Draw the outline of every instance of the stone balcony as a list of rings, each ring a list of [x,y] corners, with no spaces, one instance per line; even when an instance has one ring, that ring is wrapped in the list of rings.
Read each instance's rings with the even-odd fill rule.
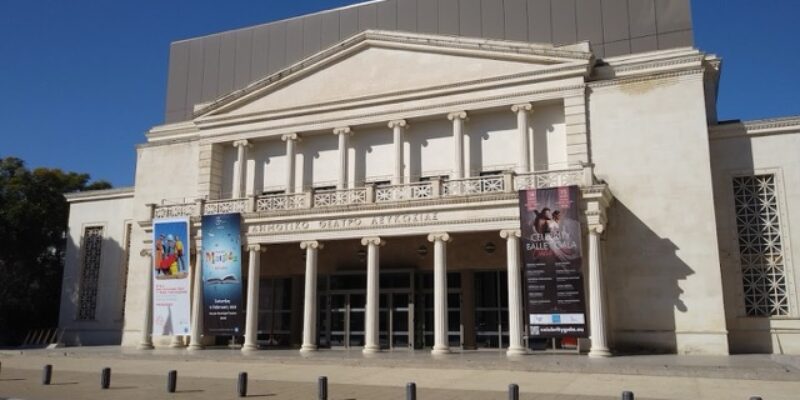
[[[561,170],[556,170],[519,174],[509,172],[499,175],[474,177],[454,180],[445,180],[437,179],[398,185],[368,185],[351,189],[316,191],[312,190],[298,193],[251,196],[246,198],[215,200],[199,199],[191,203],[150,205],[153,219],[233,213],[252,214],[304,213],[338,209],[342,207],[380,205],[401,207],[414,205],[416,201],[431,201],[469,196],[473,200],[479,200],[483,196],[494,198],[497,194],[512,193],[522,189],[543,188],[574,185],[585,186],[594,184],[590,167]]]

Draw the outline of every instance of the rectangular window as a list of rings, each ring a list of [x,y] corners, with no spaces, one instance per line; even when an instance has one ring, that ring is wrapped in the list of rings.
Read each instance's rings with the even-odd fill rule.
[[[83,252],[82,257],[82,266],[80,278],[77,320],[94,320],[97,301],[98,281],[101,264],[101,251],[103,239],[103,227],[86,227],[84,231],[83,243],[81,247]]]
[[[789,306],[786,285],[785,263],[782,244],[775,176],[771,174],[734,177],[733,184],[739,251],[742,271],[745,311],[748,316],[784,316],[789,314]]]

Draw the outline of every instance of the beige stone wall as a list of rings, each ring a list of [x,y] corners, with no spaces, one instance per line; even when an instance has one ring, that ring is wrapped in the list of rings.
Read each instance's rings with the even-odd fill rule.
[[[610,210],[604,257],[612,341],[616,347],[622,349],[675,352],[682,354],[727,354],[728,348],[716,232],[702,76],[697,73],[616,85],[599,85],[592,87],[589,100],[591,153],[597,177],[607,182],[615,200]]]

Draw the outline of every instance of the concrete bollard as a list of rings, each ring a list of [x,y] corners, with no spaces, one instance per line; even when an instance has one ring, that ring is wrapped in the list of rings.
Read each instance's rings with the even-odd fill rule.
[[[239,397],[247,397],[248,375],[246,372],[240,372],[238,378],[238,383],[237,388]]]
[[[511,400],[519,400],[519,386],[516,384],[510,384],[508,388],[508,399]]]
[[[177,371],[175,370],[171,370],[168,372],[167,387],[167,392],[170,393],[175,393],[177,384]]]
[[[413,382],[409,382],[411,383],[407,383],[406,390],[406,399],[409,400],[416,400],[417,396],[416,395],[416,384]]]
[[[50,385],[52,376],[52,365],[48,364],[46,365],[45,365],[43,369],[42,380],[42,384],[45,385]]]
[[[318,380],[318,400],[327,400],[328,396],[328,386],[327,377],[323,376],[320,376]]]
[[[111,369],[107,367],[102,369],[101,376],[101,389],[107,389],[110,387],[111,373]]]
[[[622,394],[622,400],[634,400],[634,393],[630,391],[624,391]]]

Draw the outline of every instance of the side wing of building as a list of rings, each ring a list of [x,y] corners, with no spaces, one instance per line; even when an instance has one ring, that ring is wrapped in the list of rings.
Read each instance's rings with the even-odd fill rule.
[[[131,257],[131,245],[136,228],[132,217],[134,188],[124,188],[80,193],[67,195],[70,210],[59,322],[59,327],[62,331],[61,342],[67,345],[108,345],[121,343],[125,317],[124,312],[128,280],[129,261]]]

